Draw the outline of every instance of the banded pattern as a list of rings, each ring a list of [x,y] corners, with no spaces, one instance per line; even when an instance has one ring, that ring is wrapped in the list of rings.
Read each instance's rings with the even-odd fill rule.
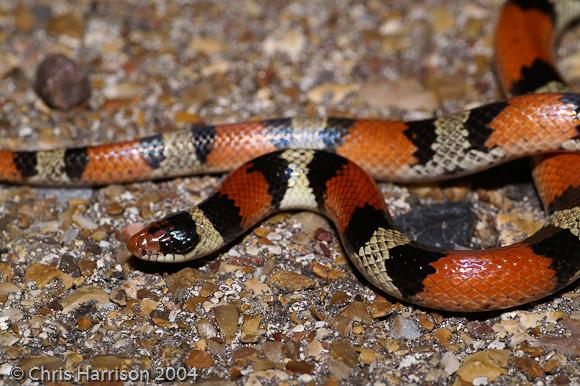
[[[447,310],[476,311],[508,307],[538,299],[577,279],[580,275],[580,184],[571,200],[567,194],[555,197],[552,202],[553,211],[543,228],[526,240],[508,247],[476,251],[454,251],[430,248],[415,242],[394,228],[382,196],[371,178],[356,164],[338,155],[323,151],[298,149],[273,152],[250,161],[231,174],[216,193],[194,209],[169,216],[144,228],[131,238],[127,246],[133,254],[147,260],[162,262],[182,262],[215,252],[266,217],[279,210],[307,209],[323,213],[333,221],[337,228],[346,251],[357,269],[374,285],[389,294],[425,306]],[[580,163],[571,167],[580,176]]]
[[[580,2],[573,0],[508,0],[504,6],[498,23],[495,46],[499,80],[509,99],[444,117],[412,122],[380,120],[318,117],[268,120],[211,126],[193,127],[189,130],[107,145],[50,151],[0,152],[0,179],[11,182],[45,184],[102,184],[236,169],[213,195],[199,205],[150,224],[132,237],[126,245],[133,254],[144,259],[167,262],[186,261],[213,253],[275,211],[299,208],[319,211],[333,220],[346,250],[357,269],[374,285],[393,296],[432,308],[460,311],[478,311],[510,307],[544,297],[576,280],[580,275],[580,95],[568,91],[554,64],[552,43],[558,31],[580,13]],[[535,155],[533,177],[549,216],[544,227],[527,239],[510,246],[480,251],[456,251],[430,248],[415,242],[394,228],[383,198],[368,174],[377,179],[408,182],[445,179],[482,170],[515,158]]]
[[[239,214],[235,221],[242,233],[262,218],[278,210],[297,208],[321,211],[334,221],[346,250],[357,269],[374,285],[393,296],[433,308],[462,311],[477,311],[510,307],[540,298],[576,280],[580,275],[580,117],[580,95],[566,92],[562,79],[554,68],[550,52],[557,12],[549,1],[508,1],[504,7],[497,33],[498,70],[503,86],[510,95],[543,90],[551,93],[518,96],[468,111],[440,118],[413,122],[338,119],[280,120],[260,122],[260,137],[277,148],[305,147],[336,152],[332,154],[315,150],[289,150],[269,154],[248,162],[226,179],[223,186],[236,185],[242,189],[246,184],[243,170],[261,174],[268,185],[259,196],[247,188],[245,201],[241,190],[236,190],[233,211]],[[341,156],[352,159],[376,178],[407,181],[439,179],[484,169],[515,157],[545,153],[551,151],[566,151],[570,153],[541,158],[534,164],[534,178],[549,217],[544,227],[528,239],[510,246],[481,251],[455,251],[435,249],[418,244],[394,228],[382,198],[372,181],[354,164]],[[129,241],[128,248],[140,258],[158,261],[182,261],[198,257],[195,253],[174,254],[170,246],[151,243],[151,233],[146,226]],[[215,212],[210,204],[225,194],[231,200],[233,195],[222,188],[198,208]],[[572,10],[576,6],[567,0],[558,4],[559,9]],[[243,213],[254,213],[252,220],[244,222]],[[226,243],[238,235],[231,233],[222,240]],[[523,53],[515,49],[515,45],[521,45]],[[173,222],[171,215],[162,221]],[[255,165],[270,165],[267,169]]]
[[[22,152],[0,151],[0,181],[46,185],[97,185],[186,175],[229,171],[258,156],[275,150],[304,148],[330,151],[355,161],[375,179],[403,182],[440,180],[480,171],[516,158],[557,151],[576,152],[580,150],[580,94],[568,93],[551,93],[513,97],[505,101],[486,105],[464,112],[433,119],[411,122],[384,120],[315,117],[286,119],[278,119],[213,126],[196,126],[187,130],[113,144],[50,151]]]

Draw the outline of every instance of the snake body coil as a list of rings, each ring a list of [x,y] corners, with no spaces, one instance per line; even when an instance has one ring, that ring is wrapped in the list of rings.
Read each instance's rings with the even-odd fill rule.
[[[501,84],[510,99],[440,118],[411,122],[320,117],[270,120],[204,127],[114,144],[50,151],[0,152],[0,178],[4,181],[45,184],[101,184],[236,169],[213,195],[196,207],[172,215],[148,225],[129,240],[128,247],[133,254],[147,260],[170,262],[186,261],[213,253],[275,211],[293,209],[308,209],[323,213],[334,222],[347,253],[356,267],[370,282],[390,295],[432,308],[461,311],[478,311],[510,307],[544,297],[576,280],[580,275],[580,95],[568,92],[554,65],[551,51],[555,33],[580,13],[580,2],[569,0],[550,2],[546,0],[510,0],[503,7],[496,34],[496,63]],[[529,238],[511,246],[477,251],[459,251],[430,248],[415,242],[394,228],[383,198],[370,176],[381,180],[402,181],[439,180],[482,170],[515,158],[542,154],[534,161],[534,180],[548,214],[546,225]]]

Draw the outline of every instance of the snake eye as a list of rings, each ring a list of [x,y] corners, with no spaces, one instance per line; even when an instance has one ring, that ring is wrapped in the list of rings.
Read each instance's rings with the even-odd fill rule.
[[[165,254],[185,255],[193,250],[197,245],[200,239],[197,233],[195,223],[188,212],[179,212],[163,219],[149,227],[149,233],[157,237],[159,244],[160,253]]]

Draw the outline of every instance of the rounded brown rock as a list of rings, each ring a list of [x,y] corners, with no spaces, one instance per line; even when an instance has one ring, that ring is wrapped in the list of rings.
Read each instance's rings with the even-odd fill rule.
[[[89,79],[86,71],[76,62],[61,54],[55,54],[46,57],[40,64],[37,70],[35,82],[35,90],[38,96],[50,107],[55,109],[66,110],[70,109],[83,103],[89,98],[91,91]]]

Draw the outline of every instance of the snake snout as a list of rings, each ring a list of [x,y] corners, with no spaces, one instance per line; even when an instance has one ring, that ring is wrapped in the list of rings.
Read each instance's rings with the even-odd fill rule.
[[[145,260],[151,260],[160,261],[164,260],[171,261],[176,261],[183,259],[183,256],[194,250],[200,241],[200,237],[197,233],[196,229],[196,225],[188,212],[177,212],[162,219],[154,222],[139,230],[128,239],[127,244],[128,250],[135,256]],[[181,256],[179,260],[175,258]]]
[[[127,247],[131,254],[137,257],[146,259],[147,256],[156,255],[160,252],[159,238],[153,236],[148,230],[148,228],[143,228],[131,237],[127,242]]]

